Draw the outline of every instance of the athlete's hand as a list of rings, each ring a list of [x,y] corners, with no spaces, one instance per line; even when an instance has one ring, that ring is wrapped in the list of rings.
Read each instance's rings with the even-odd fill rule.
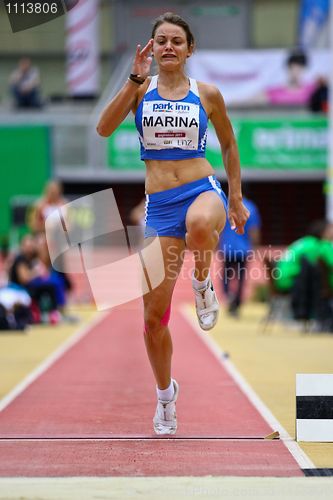
[[[231,229],[235,231],[238,235],[244,234],[244,227],[250,215],[249,211],[243,204],[239,199],[229,199],[228,219],[230,223]]]
[[[137,45],[135,57],[133,63],[131,73],[139,75],[142,78],[146,78],[149,74],[152,61],[152,55],[153,39],[150,39],[143,49],[141,49],[141,45]]]

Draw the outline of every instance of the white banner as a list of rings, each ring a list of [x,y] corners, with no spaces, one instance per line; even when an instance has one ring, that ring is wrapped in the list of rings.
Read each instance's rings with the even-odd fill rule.
[[[315,88],[317,79],[321,77],[328,78],[330,63],[329,50],[311,50],[306,55],[305,64],[288,65],[290,54],[285,50],[278,49],[274,50],[215,51],[211,50],[204,50],[198,51],[189,59],[188,64],[189,75],[200,81],[215,84],[220,90],[227,104],[266,104],[277,105],[282,104],[303,105],[307,103],[310,95]]]
[[[76,6],[66,14],[66,27],[67,37],[66,41],[67,59],[67,82],[69,94],[73,96],[95,95],[99,94],[100,80],[99,45],[99,28],[98,24],[99,6],[99,0],[79,0]]]

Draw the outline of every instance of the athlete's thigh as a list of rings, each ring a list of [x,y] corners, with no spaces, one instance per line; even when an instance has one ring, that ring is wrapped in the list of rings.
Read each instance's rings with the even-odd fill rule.
[[[180,272],[184,258],[185,244],[184,240],[179,238],[160,236],[159,240],[161,247],[163,259],[163,262],[159,263],[156,258],[154,265],[159,266],[157,265],[163,266],[164,278],[161,283],[143,296],[143,298],[145,309],[152,309],[163,314],[170,304],[174,287]],[[146,238],[146,245],[149,245],[149,240],[152,238]],[[147,271],[149,270],[149,264],[148,262]]]
[[[221,198],[215,191],[211,190],[202,193],[198,195],[189,208],[186,215],[186,228],[188,228],[191,223],[203,217],[209,224],[212,230],[217,230],[219,234],[224,227],[226,220],[226,213],[224,204]]]

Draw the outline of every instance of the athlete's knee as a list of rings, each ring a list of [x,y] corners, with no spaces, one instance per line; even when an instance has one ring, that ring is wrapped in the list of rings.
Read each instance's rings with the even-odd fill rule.
[[[159,334],[164,332],[165,327],[167,327],[169,322],[171,306],[169,305],[164,312],[156,311],[158,310],[149,309],[145,311],[144,320],[144,329],[145,333],[151,335],[155,336]]]
[[[191,218],[188,222],[187,226],[188,238],[190,238],[193,243],[199,244],[203,244],[207,241],[212,237],[212,232],[213,230],[210,218],[204,214],[199,214],[195,218]]]

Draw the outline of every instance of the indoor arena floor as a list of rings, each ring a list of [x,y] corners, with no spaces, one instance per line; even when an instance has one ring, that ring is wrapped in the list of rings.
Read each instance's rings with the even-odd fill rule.
[[[23,333],[0,334],[0,487],[0,499],[122,499],[245,498],[280,499],[333,498],[333,477],[314,477],[331,474],[333,467],[333,443],[295,443],[295,373],[332,373],[333,334],[306,334],[276,322],[262,331],[266,305],[246,302],[238,319],[228,316],[223,306],[217,326],[211,333],[202,332],[197,324],[190,281],[185,278],[178,282],[173,301],[170,325],[174,344],[173,375],[181,385],[177,411],[179,424],[176,436],[160,437],[153,434],[152,419],[156,406],[154,383],[144,348],[142,325],[142,306],[140,300],[100,313],[91,306],[80,306],[74,311],[81,316],[81,324],[51,327],[40,326]],[[264,439],[276,430],[281,438]]]

